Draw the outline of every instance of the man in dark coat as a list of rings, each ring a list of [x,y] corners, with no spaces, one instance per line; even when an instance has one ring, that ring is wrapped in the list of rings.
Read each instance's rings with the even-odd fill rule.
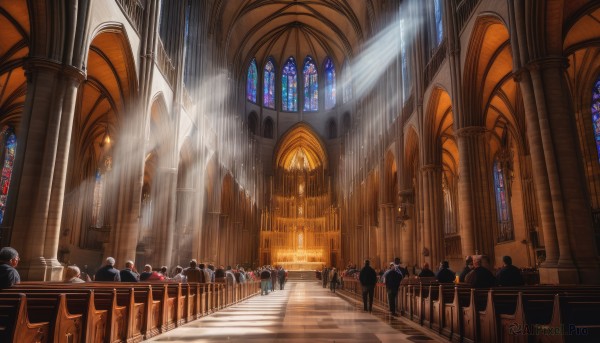
[[[449,283],[454,282],[456,275],[453,271],[449,269],[449,265],[448,261],[442,261],[440,265],[440,269],[436,275],[436,279],[441,283]]]
[[[140,275],[133,269],[135,269],[133,261],[127,261],[125,264],[125,269],[121,270],[119,274],[120,274],[121,283],[122,282],[139,282]]]
[[[285,274],[286,274],[284,269],[282,268],[284,267],[280,267],[279,271],[278,272],[278,281],[280,286],[280,290],[283,290],[284,288],[285,278]]]
[[[519,269],[512,265],[512,258],[509,256],[503,256],[503,268],[499,270],[496,277],[500,286],[520,286],[524,285],[524,281],[521,274]]]
[[[431,270],[428,263],[426,262],[425,262],[421,271],[418,276],[421,277],[433,277],[436,275]]]
[[[372,308],[374,295],[374,291],[377,280],[377,275],[374,269],[370,265],[370,261],[365,259],[364,265],[359,274],[359,280],[361,284],[362,288],[362,292],[364,311],[372,312]]]
[[[265,266],[264,269],[260,272],[261,286],[261,295],[268,295],[269,291],[269,282],[271,278],[271,274],[268,269]]]
[[[467,256],[466,260],[465,261],[465,266],[462,272],[460,273],[459,278],[459,282],[465,282],[465,279],[466,275],[470,273],[473,269],[473,260],[472,256]]]
[[[96,273],[95,277],[95,281],[105,281],[112,282],[110,281],[120,282],[120,275],[118,269],[114,268],[115,260],[113,257],[108,257],[104,266],[99,269]]]
[[[401,271],[398,267],[400,261],[399,258],[396,258],[394,264],[385,272],[384,276],[384,280],[386,287],[387,292],[389,309],[392,316],[396,316],[396,305],[399,286],[403,276]]]
[[[484,255],[478,255],[473,257],[473,264],[475,268],[465,277],[465,282],[474,288],[488,288],[492,287],[497,286],[497,280],[489,269],[489,258]]]
[[[14,268],[17,266],[20,259],[18,253],[14,248],[8,247],[3,247],[0,251],[0,289],[8,288],[16,284],[20,283],[20,277],[18,271]]]

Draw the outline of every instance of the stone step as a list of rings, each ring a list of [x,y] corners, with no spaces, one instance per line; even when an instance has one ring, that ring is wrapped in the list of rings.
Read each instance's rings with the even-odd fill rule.
[[[316,275],[315,271],[288,271],[288,281],[300,282],[305,281],[317,281]]]

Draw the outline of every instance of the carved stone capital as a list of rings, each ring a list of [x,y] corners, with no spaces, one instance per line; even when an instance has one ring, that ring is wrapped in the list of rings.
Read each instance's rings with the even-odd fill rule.
[[[87,77],[84,71],[73,66],[69,65],[63,64],[58,61],[50,59],[38,57],[30,57],[25,60],[24,65],[25,73],[28,80],[29,81],[32,74],[33,73],[38,70],[48,70],[53,71],[60,74],[65,77],[71,78],[75,82],[80,83]]]
[[[530,61],[527,65],[527,69],[532,70],[540,70],[556,68],[563,69],[567,69],[569,65],[568,59],[562,56],[550,56]]]
[[[458,137],[475,137],[480,136],[486,134],[488,130],[484,127],[476,126],[470,126],[468,127],[460,128],[455,131],[455,136]]]

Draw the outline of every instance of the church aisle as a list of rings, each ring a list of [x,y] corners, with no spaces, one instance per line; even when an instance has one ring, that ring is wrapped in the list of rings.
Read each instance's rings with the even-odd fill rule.
[[[245,302],[208,316],[149,340],[155,342],[284,342],[288,343],[299,342],[412,342],[434,341],[410,325],[404,324],[402,319],[391,318],[386,314],[374,312],[372,315],[361,311],[362,304],[349,303],[325,289],[315,282],[287,282],[285,291],[278,290],[266,296],[256,296]]]

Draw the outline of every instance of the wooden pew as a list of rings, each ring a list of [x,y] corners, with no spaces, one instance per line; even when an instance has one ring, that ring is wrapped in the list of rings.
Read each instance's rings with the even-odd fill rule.
[[[43,343],[48,342],[50,331],[50,322],[44,322],[34,323],[30,322],[28,317],[27,300],[25,294],[21,293],[8,294],[6,293],[0,293],[0,328],[0,342],[14,342],[13,337],[17,337],[24,342],[28,342]]]

